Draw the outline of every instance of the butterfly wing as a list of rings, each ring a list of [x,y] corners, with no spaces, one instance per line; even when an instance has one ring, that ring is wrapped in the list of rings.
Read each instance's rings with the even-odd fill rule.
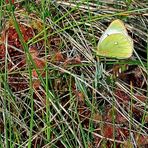
[[[121,59],[128,58],[132,55],[133,49],[133,42],[131,38],[125,34],[123,33],[114,33],[116,34],[111,34],[106,37],[106,38],[102,40],[103,41],[98,43],[97,51],[97,55],[113,58]]]
[[[118,20],[114,20],[109,26],[106,31],[106,32],[113,31],[111,32],[115,31],[113,32],[123,33],[127,33],[127,31],[125,27],[123,22],[122,21],[117,19]]]
[[[128,36],[128,34],[123,22],[121,20],[117,19],[118,20],[114,20],[109,26],[101,37],[99,42],[102,42],[108,35],[118,33],[122,33]]]

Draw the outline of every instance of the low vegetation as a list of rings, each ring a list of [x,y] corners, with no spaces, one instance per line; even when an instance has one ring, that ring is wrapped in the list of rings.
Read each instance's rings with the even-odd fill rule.
[[[139,0],[109,0],[105,1],[101,0],[80,0],[75,1],[67,0],[11,0],[1,0],[0,3],[0,148],[22,148],[26,147],[31,148],[100,148],[146,148],[148,144],[148,83],[147,79],[148,75],[148,0],[137,1]],[[111,22],[116,19],[119,19],[123,21],[128,32],[134,43],[134,51],[130,58],[121,60],[114,58],[101,57],[96,55],[97,45],[101,36]]]

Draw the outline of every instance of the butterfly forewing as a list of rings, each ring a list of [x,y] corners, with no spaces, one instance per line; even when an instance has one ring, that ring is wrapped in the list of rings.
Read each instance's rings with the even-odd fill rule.
[[[128,36],[128,34],[124,25],[122,21],[117,19],[118,20],[113,21],[109,26],[101,37],[99,42],[101,42],[108,36],[112,34],[118,33],[122,33]]]
[[[122,21],[117,19],[118,20],[113,21],[109,26],[106,31],[109,32],[110,30],[114,31],[118,33],[127,33],[127,31]]]

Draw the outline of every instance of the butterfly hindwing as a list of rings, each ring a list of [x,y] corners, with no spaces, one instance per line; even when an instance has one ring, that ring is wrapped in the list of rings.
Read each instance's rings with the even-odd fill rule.
[[[121,59],[128,58],[132,55],[133,45],[132,41],[129,37],[122,33],[116,33],[114,34],[108,35],[102,42],[98,44],[98,48],[97,53],[98,55],[108,57]]]

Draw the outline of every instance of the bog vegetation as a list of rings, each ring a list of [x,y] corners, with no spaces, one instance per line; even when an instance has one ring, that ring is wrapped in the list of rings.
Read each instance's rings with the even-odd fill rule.
[[[131,148],[135,147],[140,148],[146,148],[148,144],[148,47],[148,0],[92,0],[27,0],[1,0],[0,3],[0,148],[7,148],[87,148]],[[98,43],[102,35],[109,25],[113,20],[120,20],[125,24],[124,30],[127,30],[128,34],[124,31],[118,36],[105,41],[104,44]],[[129,48],[126,50],[123,48],[119,49],[112,46],[112,40],[117,40],[117,43],[124,45],[120,39],[122,37],[128,41]],[[96,53],[100,47],[104,54],[103,57]],[[121,55],[120,50],[131,51],[125,55]],[[120,24],[115,30],[120,28]]]

